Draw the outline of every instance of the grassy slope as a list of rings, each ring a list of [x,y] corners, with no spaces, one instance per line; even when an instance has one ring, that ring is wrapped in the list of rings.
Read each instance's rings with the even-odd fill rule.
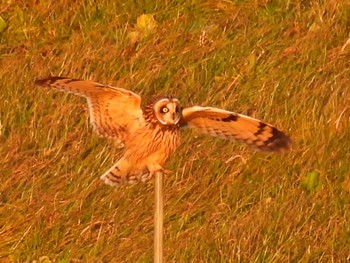
[[[83,4],[62,0],[54,4],[44,0],[18,4],[8,2],[0,7],[0,13],[10,24],[0,38],[0,261],[30,262],[46,256],[57,262],[82,261],[151,262],[153,251],[153,183],[111,188],[102,184],[97,178],[122,154],[111,142],[91,132],[84,100],[67,94],[41,90],[33,85],[33,80],[51,74],[90,79],[131,89],[146,96],[156,93],[171,93],[179,97],[184,104],[214,105],[261,118],[282,128],[292,136],[295,146],[290,153],[283,155],[269,155],[253,152],[240,145],[186,131],[183,138],[183,144],[166,166],[175,172],[165,180],[165,254],[167,262],[325,262],[349,259],[350,226],[349,222],[350,162],[349,86],[350,46],[344,45],[349,41],[350,11],[349,1],[284,1],[280,0],[250,1],[129,1],[114,4],[109,1],[87,1]],[[133,45],[127,35],[135,28],[136,18],[144,13],[153,14],[158,24],[157,31]],[[308,192],[303,183],[311,172],[319,172],[319,186]]]

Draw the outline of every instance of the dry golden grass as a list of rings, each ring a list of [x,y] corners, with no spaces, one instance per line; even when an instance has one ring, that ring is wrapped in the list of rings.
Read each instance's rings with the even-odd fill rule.
[[[286,1],[276,0],[254,1],[115,1],[54,1],[27,1],[6,1],[0,7],[0,15],[9,25],[0,35],[0,256],[0,262],[151,262],[153,257],[153,183],[112,188],[102,184],[97,178],[122,154],[111,141],[100,138],[90,130],[85,100],[67,94],[43,90],[34,86],[33,81],[51,74],[89,79],[130,89],[145,96],[168,93],[178,96],[183,104],[211,105],[251,115],[275,124],[291,135],[294,142],[292,152],[281,155],[268,155],[251,151],[242,146],[188,131],[184,133],[183,144],[166,166],[174,172],[165,179],[165,257],[167,262],[342,262],[350,259],[350,197],[350,55],[349,33],[350,17],[349,1]],[[152,14],[158,26],[145,32],[136,19],[143,14]]]

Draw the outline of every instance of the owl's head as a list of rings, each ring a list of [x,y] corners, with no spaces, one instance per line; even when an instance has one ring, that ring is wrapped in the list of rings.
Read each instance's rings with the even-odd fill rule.
[[[161,97],[163,98],[159,98],[152,104],[153,114],[156,120],[162,125],[176,125],[179,123],[181,116],[181,109],[179,100],[175,98],[167,97]]]

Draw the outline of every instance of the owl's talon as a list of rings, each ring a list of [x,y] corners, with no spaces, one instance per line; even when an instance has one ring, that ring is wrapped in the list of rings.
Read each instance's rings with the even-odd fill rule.
[[[169,174],[173,172],[171,170],[167,170],[162,168],[163,169],[158,169],[153,171],[151,174],[154,175],[158,173],[159,172],[163,173],[164,174]]]
[[[154,165],[149,165],[148,168],[150,172],[150,175],[153,176],[157,173],[160,172],[164,174],[168,174],[172,172],[172,171],[164,169],[164,168],[157,164],[152,164]]]

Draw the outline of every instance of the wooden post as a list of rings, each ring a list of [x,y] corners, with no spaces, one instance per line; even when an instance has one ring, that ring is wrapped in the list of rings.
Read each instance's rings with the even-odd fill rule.
[[[154,225],[154,263],[162,263],[163,261],[163,188],[162,190],[163,184],[162,186],[163,173],[158,171],[155,175],[155,204]]]

